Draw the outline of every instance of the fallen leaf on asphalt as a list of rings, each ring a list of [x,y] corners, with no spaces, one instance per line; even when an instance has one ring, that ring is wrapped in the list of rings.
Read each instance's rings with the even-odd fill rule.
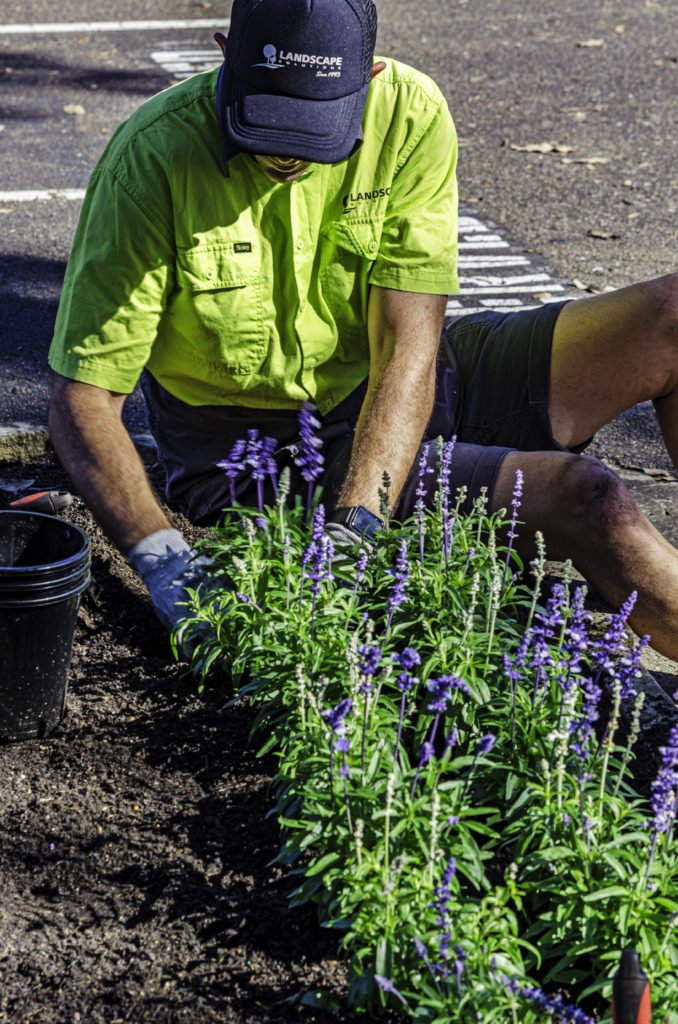
[[[538,153],[545,154],[553,153],[560,154],[574,152],[575,147],[553,142],[545,141],[540,143],[528,144],[523,146],[515,144],[510,144],[510,149],[520,152]]]
[[[77,116],[81,116],[85,114],[85,110],[83,106],[79,104],[68,104],[63,107],[63,111],[67,114]]]
[[[595,48],[604,46],[605,44],[603,39],[590,39],[581,41],[576,44],[578,48]]]
[[[617,233],[610,231],[602,231],[594,229],[590,229],[587,233],[588,236],[596,239],[611,240],[619,239],[620,235]]]
[[[625,32],[626,28],[625,24],[618,24],[617,26],[616,24],[614,31],[618,34],[622,34]]]
[[[552,293],[548,292],[543,292],[539,293],[534,293],[533,297],[539,301],[546,303],[553,299]]]
[[[3,131],[5,129],[5,125],[4,124],[0,124],[0,131]]]
[[[585,284],[582,280],[575,278],[572,281],[572,285],[579,290],[589,292],[593,292],[597,290],[593,286]]]
[[[580,158],[564,158],[563,163],[573,164],[592,165],[606,164],[610,162],[610,158],[594,156],[596,157]]]

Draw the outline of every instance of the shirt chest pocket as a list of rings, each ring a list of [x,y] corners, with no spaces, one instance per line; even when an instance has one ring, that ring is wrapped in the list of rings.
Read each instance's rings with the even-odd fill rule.
[[[265,355],[266,341],[262,296],[261,254],[257,241],[229,240],[179,251],[177,255],[177,311],[187,328],[185,332],[195,358],[215,372],[248,374],[259,368]]]
[[[368,281],[372,265],[378,253],[381,230],[381,222],[353,222],[337,221],[329,224],[322,232],[320,263],[320,282],[323,298],[336,320],[343,326],[348,322],[352,324],[366,323],[367,307]]]

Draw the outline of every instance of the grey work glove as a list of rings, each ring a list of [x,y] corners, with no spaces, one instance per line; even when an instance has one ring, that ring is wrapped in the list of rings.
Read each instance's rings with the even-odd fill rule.
[[[155,613],[162,624],[170,633],[174,631],[180,621],[188,615],[188,609],[185,603],[188,599],[187,589],[197,589],[201,584],[209,585],[212,560],[198,554],[191,548],[178,530],[164,529],[149,535],[136,544],[128,554],[128,560],[142,578],[147,587]],[[178,642],[181,650],[181,639],[178,635]]]
[[[339,570],[339,577],[349,581],[356,566],[371,554],[373,546],[366,536],[353,528],[340,523],[330,522],[325,525],[325,532],[331,539],[334,549],[332,561],[333,567]]]

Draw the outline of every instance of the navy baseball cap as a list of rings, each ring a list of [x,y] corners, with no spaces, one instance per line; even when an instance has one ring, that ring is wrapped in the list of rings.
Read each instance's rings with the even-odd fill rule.
[[[292,157],[318,163],[334,163],[348,158],[362,140],[362,117],[370,84],[378,18],[373,0],[234,0],[221,85],[220,120],[229,148],[262,155]]]

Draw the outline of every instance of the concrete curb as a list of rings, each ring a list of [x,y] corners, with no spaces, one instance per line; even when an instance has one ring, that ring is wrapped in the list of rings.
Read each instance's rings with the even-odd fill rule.
[[[0,462],[18,461],[37,457],[44,454],[50,446],[48,431],[46,425],[19,421],[0,426]]]

